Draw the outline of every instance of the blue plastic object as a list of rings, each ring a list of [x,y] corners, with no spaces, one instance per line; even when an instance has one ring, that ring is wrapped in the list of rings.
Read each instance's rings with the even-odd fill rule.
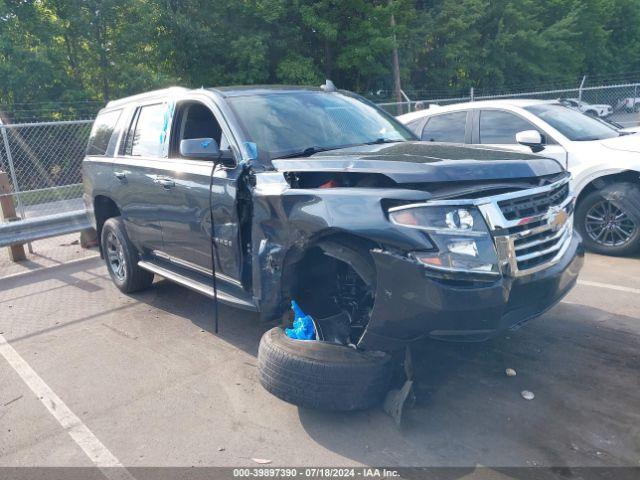
[[[294,312],[294,317],[293,328],[289,328],[285,329],[285,333],[289,338],[301,340],[312,340],[316,338],[314,323],[312,317],[305,314],[296,302],[292,300],[291,307]]]
[[[250,160],[257,160],[258,156],[258,147],[256,143],[252,142],[245,142],[244,144]]]

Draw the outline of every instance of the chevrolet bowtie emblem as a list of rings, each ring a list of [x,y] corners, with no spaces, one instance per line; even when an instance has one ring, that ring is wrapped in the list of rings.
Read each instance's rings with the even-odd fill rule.
[[[567,212],[563,208],[559,206],[554,206],[549,209],[547,214],[548,222],[554,231],[558,231],[567,222],[568,216]]]

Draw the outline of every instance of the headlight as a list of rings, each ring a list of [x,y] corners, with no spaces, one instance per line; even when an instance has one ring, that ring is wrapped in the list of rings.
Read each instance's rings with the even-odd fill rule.
[[[395,224],[426,231],[438,251],[430,252],[413,252],[412,256],[427,267],[438,271],[476,273],[486,275],[499,275],[498,260],[494,244],[486,224],[479,210],[472,206],[437,206],[402,207],[396,207],[389,210],[389,219]]]

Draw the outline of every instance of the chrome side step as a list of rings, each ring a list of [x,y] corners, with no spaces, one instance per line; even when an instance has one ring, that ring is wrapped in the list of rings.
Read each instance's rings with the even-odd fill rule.
[[[207,296],[213,299],[213,286],[199,281],[156,264],[150,261],[141,260],[137,263],[139,267],[161,276],[178,284]],[[232,306],[253,311],[257,311],[256,305],[251,302],[235,296],[221,288],[219,284],[223,282],[218,281],[217,299],[223,303]]]

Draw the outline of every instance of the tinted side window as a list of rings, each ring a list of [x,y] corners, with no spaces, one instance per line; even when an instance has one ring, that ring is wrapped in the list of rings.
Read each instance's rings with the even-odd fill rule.
[[[179,150],[181,140],[206,138],[213,138],[217,143],[221,151],[230,150],[230,145],[218,121],[212,111],[206,106],[200,103],[194,102],[186,102],[177,107],[174,119],[174,126],[172,144],[172,155],[180,156]]]
[[[456,112],[445,114],[437,115],[430,118],[424,128],[422,134],[421,139],[426,141],[460,143],[465,143],[465,132],[467,112]]]
[[[94,123],[91,132],[87,148],[87,155],[100,156],[106,155],[110,143],[115,143],[114,129],[119,119],[122,110],[116,110],[99,114]]]
[[[480,143],[485,144],[516,144],[515,136],[518,132],[526,130],[536,130],[535,126],[520,117],[509,112],[493,110],[484,110],[480,112]]]
[[[138,112],[132,137],[127,139],[131,146],[130,155],[135,156],[162,157],[165,137],[166,132],[165,128],[166,122],[165,115],[167,107],[166,104],[155,104],[141,107]]]

